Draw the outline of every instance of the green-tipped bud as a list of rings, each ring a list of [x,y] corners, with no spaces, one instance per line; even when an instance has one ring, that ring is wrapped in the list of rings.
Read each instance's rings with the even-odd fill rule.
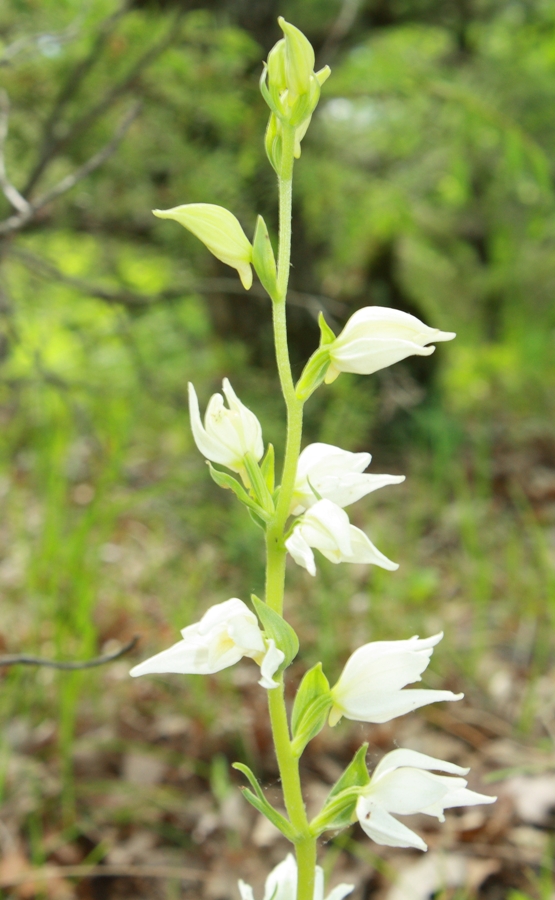
[[[183,205],[167,210],[154,210],[153,213],[158,217],[177,221],[192,233],[221,261],[237,270],[244,288],[248,290],[251,286],[253,278],[251,266],[253,249],[238,220],[231,212],[224,208],[213,204],[197,203]]]
[[[266,152],[274,169],[279,173],[282,139],[281,129],[286,124],[295,128],[294,154],[297,159],[301,151],[300,144],[309,126],[311,117],[319,101],[321,87],[329,76],[330,70],[327,65],[316,74],[313,70],[315,60],[313,48],[301,31],[280,17],[278,21],[285,37],[278,41],[270,53],[260,81],[260,89],[276,121],[271,118],[266,135]]]
[[[273,300],[277,298],[277,275],[275,258],[267,227],[262,217],[258,216],[256,228],[253,243],[253,264],[256,272],[263,286]]]
[[[278,22],[285,36],[285,72],[287,88],[292,94],[299,95],[309,92],[314,72],[315,55],[311,44],[301,31],[280,16]]]

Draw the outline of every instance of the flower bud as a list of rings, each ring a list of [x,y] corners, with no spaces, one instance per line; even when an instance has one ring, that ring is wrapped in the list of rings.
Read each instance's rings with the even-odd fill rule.
[[[279,174],[281,161],[277,158],[281,151],[275,145],[281,138],[282,123],[295,128],[294,154],[297,159],[300,155],[300,144],[308,128],[313,113],[319,100],[321,87],[329,76],[330,70],[327,65],[316,74],[313,70],[315,60],[313,48],[301,31],[280,17],[278,21],[285,37],[278,41],[268,56],[268,60],[260,81],[260,88],[263,95],[277,121],[270,120],[266,137],[266,151],[271,163]]]
[[[228,210],[217,205],[200,203],[182,205],[168,210],[154,210],[154,215],[160,218],[176,220],[203,242],[216,258],[237,270],[244,288],[248,290],[252,284],[252,272],[250,264],[252,260],[252,247],[236,217]]]

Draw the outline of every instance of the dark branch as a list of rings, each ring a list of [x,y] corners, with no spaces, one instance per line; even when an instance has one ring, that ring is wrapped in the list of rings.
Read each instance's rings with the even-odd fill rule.
[[[8,133],[9,107],[9,97],[3,89],[0,93],[0,188],[8,201],[19,213],[24,214],[29,210],[29,202],[24,198],[10,181],[8,177],[5,164],[4,147]]]
[[[220,293],[236,295],[246,298],[253,297],[267,302],[268,296],[262,286],[255,283],[248,293],[240,284],[238,280],[231,278],[208,278],[200,280],[192,280],[188,283],[161,291],[157,294],[149,295],[128,290],[112,290],[66,275],[49,261],[27,251],[12,245],[8,251],[28,268],[43,277],[50,278],[72,287],[85,295],[97,298],[112,304],[118,304],[131,308],[142,308],[163,302],[177,300],[191,293],[211,294]],[[320,310],[333,319],[343,319],[349,310],[346,304],[326,296],[295,291],[288,291],[288,303],[306,310],[316,320]]]
[[[81,60],[70,73],[66,82],[62,86],[52,109],[44,125],[42,141],[38,161],[27,182],[24,193],[29,194],[41,176],[56,149],[57,142],[54,136],[58,122],[66,106],[75,95],[81,84],[100,57],[103,47],[119,20],[129,10],[129,1],[125,0],[121,7],[111,16],[103,21],[88,55]]]
[[[115,661],[135,648],[139,640],[139,636],[134,636],[129,642],[124,645],[118,650],[109,654],[103,655],[84,661],[57,661],[25,654],[21,654],[0,656],[0,667],[20,664],[25,665],[40,666],[63,670],[78,670],[96,667]]]
[[[171,26],[162,39],[147,50],[138,60],[124,79],[110,89],[99,102],[73,123],[63,138],[53,139],[44,148],[42,155],[29,179],[24,192],[26,196],[47,167],[51,160],[77,136],[88,128],[106,112],[110,109],[118,98],[127,92],[142,71],[146,67],[169,46],[174,42],[176,35],[176,27],[184,11],[180,10],[172,22]],[[53,122],[49,130],[54,132],[57,122]]]

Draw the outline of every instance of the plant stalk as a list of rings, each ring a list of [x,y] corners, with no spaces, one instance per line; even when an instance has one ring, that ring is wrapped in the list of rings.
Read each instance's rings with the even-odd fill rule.
[[[279,176],[279,240],[277,274],[278,293],[273,303],[273,320],[276,361],[287,413],[286,447],[279,498],[274,518],[267,528],[266,539],[266,603],[282,616],[284,598],[286,550],[284,543],[285,528],[291,506],[302,436],[303,402],[296,397],[290,362],[286,323],[286,300],[290,269],[291,237],[293,155],[295,129],[283,124],[282,164]],[[301,786],[298,758],[293,754],[284,694],[283,675],[279,687],[268,691],[269,712],[276,755],[280,773],[285,806],[297,836],[295,843],[298,872],[297,900],[313,900],[314,892],[316,857],[316,841],[310,832]]]

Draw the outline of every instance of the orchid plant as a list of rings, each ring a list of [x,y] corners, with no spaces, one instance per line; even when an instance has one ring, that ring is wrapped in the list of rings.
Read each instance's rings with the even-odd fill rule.
[[[295,385],[292,375],[286,332],[286,303],[290,263],[293,167],[330,68],[314,72],[314,52],[308,40],[295,26],[279,18],[284,37],[271,50],[260,81],[261,92],[271,111],[264,144],[279,184],[279,242],[277,265],[265,221],[259,216],[252,244],[233,213],[219,206],[197,202],[154,213],[159,217],[175,220],[197,236],[217,258],[236,269],[245,289],[251,288],[253,266],[272,303],[276,359],[287,416],[286,450],[279,485],[275,484],[273,447],[265,447],[258,417],[241,402],[225,378],[222,393],[211,397],[203,421],[194,387],[189,384],[189,405],[193,437],[217,485],[232,491],[266,535],[266,575],[264,600],[251,596],[252,607],[235,597],[211,607],[198,622],[183,628],[181,640],[131,669],[132,676],[156,673],[213,674],[248,656],[260,667],[259,685],[267,692],[270,719],[286,814],[272,807],[252,770],[240,763],[234,765],[250,783],[243,794],[294,846],[296,859],[290,854],[268,875],[263,900],[324,900],[323,870],[317,865],[317,838],[326,831],[338,831],[357,821],[372,840],[383,845],[427,850],[423,839],[395,817],[419,812],[443,818],[447,808],[493,802],[494,798],[466,789],[466,769],[407,748],[387,753],[370,776],[366,763],[367,744],[362,746],[332,789],[319,813],[309,822],[304,801],[298,763],[307,745],[326,725],[335,726],[342,717],[361,722],[383,723],[430,703],[459,700],[462,696],[444,690],[404,689],[421,678],[442,635],[364,644],[350,656],[337,682],[331,687],[320,663],[307,671],[299,686],[290,716],[284,698],[285,673],[300,648],[297,635],[283,614],[287,555],[316,577],[316,550],[333,563],[365,563],[394,571],[398,565],[386,557],[363,531],[351,524],[345,508],[375,490],[404,481],[402,476],[365,473],[371,456],[316,442],[301,450],[304,405],[315,390],[345,372],[371,374],[411,355],[431,355],[438,341],[450,341],[456,335],[430,327],[403,311],[373,306],[355,311],[338,337],[320,314],[321,341]],[[354,889],[343,883],[330,892],[326,900],[340,900]],[[251,886],[239,881],[241,900],[255,900]]]

